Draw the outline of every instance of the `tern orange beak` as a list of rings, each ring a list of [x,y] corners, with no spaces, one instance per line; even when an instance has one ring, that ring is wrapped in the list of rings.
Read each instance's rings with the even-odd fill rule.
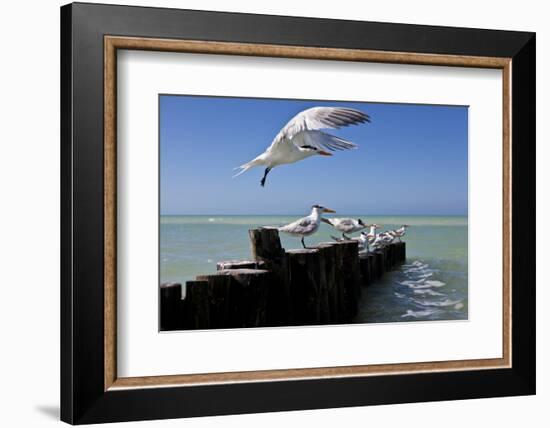
[[[323,212],[328,213],[335,213],[337,212],[333,210],[328,208],[324,208]]]
[[[318,151],[318,154],[322,156],[334,156],[330,153],[325,151]]]

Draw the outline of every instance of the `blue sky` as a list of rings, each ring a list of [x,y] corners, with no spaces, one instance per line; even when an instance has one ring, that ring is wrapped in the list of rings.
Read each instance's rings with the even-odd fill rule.
[[[468,122],[468,107],[421,105],[210,97],[160,95],[160,168],[161,214],[301,214],[309,212],[310,205],[319,204],[335,209],[338,213],[414,215],[467,215]],[[263,189],[259,184],[264,167],[257,167],[235,178],[233,168],[249,161],[264,151],[281,128],[298,112],[313,106],[346,106],[361,110],[370,115],[372,123],[325,131],[360,145],[356,150],[336,152],[332,157],[314,156],[297,163],[273,168]]]

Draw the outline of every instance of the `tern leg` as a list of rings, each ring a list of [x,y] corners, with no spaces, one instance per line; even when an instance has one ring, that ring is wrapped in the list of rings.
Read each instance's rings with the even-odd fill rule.
[[[261,180],[261,186],[264,187],[265,185],[266,178],[269,173],[270,172],[272,168],[269,167],[265,169],[263,178]]]
[[[345,233],[342,233],[343,238],[347,240],[351,240],[350,239]]]

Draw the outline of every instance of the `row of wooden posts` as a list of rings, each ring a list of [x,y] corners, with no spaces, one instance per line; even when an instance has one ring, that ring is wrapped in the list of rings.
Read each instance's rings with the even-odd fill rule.
[[[277,229],[267,228],[249,229],[253,260],[217,262],[217,272],[198,276],[192,281],[187,281],[184,293],[180,283],[160,284],[160,330],[204,329],[328,324],[349,323],[356,316],[362,289],[380,278],[384,273],[405,260],[406,252],[405,242],[394,243],[367,254],[359,254],[357,241],[347,241],[322,243],[312,249],[285,250],[282,246]]]

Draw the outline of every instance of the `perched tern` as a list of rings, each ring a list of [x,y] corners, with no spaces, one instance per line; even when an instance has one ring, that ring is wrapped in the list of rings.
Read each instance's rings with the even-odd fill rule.
[[[332,156],[331,151],[357,148],[357,145],[335,136],[319,131],[323,129],[338,129],[349,125],[370,122],[370,116],[356,109],[339,107],[315,107],[304,110],[296,115],[281,129],[265,152],[261,154],[254,159],[236,168],[240,170],[235,177],[256,166],[265,166],[264,174],[261,183],[262,188],[265,184],[266,177],[273,168],[280,165],[294,163],[314,155]]]
[[[335,211],[318,205],[314,205],[309,216],[304,217],[284,226],[278,228],[279,231],[294,236],[301,236],[302,247],[307,248],[304,242],[304,237],[312,235],[318,230],[322,217],[322,213],[335,213]]]
[[[401,243],[401,237],[403,237],[404,236],[406,232],[406,228],[411,226],[405,224],[400,228],[399,229],[390,231],[389,234],[395,238],[397,238]]]
[[[372,243],[376,237],[376,229],[378,229],[382,227],[377,224],[373,224],[371,225],[370,226],[370,230],[368,234],[367,235],[369,239],[371,242]]]
[[[328,219],[326,218],[322,218],[322,221],[332,226],[337,230],[342,233],[342,237],[345,239],[351,239],[345,233],[352,233],[360,231],[368,227],[361,219],[343,218],[332,218]]]
[[[383,247],[393,242],[394,238],[387,232],[383,232],[376,235],[376,236],[372,242],[372,247],[377,248]]]
[[[370,251],[370,245],[373,240],[369,237],[367,232],[364,231],[363,230],[358,238],[360,249],[368,254]]]

